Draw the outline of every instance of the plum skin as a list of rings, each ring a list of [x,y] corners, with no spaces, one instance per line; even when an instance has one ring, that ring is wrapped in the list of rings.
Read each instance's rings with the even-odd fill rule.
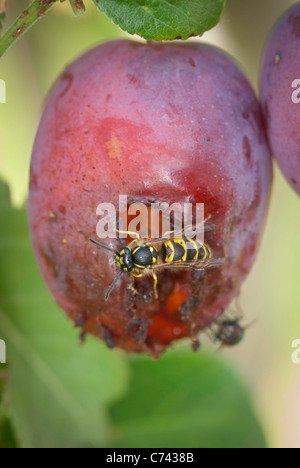
[[[300,113],[300,104],[293,102],[292,95],[295,90],[291,85],[295,80],[300,78],[299,64],[300,60],[300,2],[286,12],[279,20],[273,29],[267,43],[262,64],[260,83],[260,93],[269,140],[272,151],[286,179],[298,194],[300,194],[300,137],[299,133]]]
[[[113,41],[99,46],[80,57],[59,77],[52,90],[38,130],[33,150],[28,208],[29,222],[34,249],[43,276],[55,299],[69,317],[86,332],[103,339],[109,347],[119,347],[128,351],[148,353],[156,357],[174,340],[188,336],[195,340],[196,334],[216,320],[237,294],[254,261],[265,220],[272,177],[271,159],[262,121],[260,106],[248,82],[233,62],[217,48],[198,44],[146,44],[129,41]],[[217,257],[226,257],[221,268],[200,274],[165,272],[159,274],[159,301],[148,299],[152,289],[152,281],[144,278],[134,280],[130,275],[123,275],[108,301],[104,301],[105,292],[118,272],[112,253],[95,248],[87,239],[96,237],[96,207],[102,202],[118,203],[118,194],[128,194],[132,201],[156,201],[205,203],[205,215],[211,215],[216,227],[206,238]],[[119,250],[120,242],[107,240],[107,245]],[[129,286],[133,281],[139,295],[134,296]]]

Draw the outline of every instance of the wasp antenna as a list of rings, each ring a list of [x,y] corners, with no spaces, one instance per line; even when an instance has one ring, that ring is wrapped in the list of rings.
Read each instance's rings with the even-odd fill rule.
[[[116,284],[120,278],[123,272],[122,270],[121,270],[115,279],[112,284],[109,288],[105,296],[105,301],[107,301],[111,292]]]
[[[106,246],[106,245],[101,244],[98,242],[90,238],[89,240],[94,244],[99,247],[103,248],[114,253],[119,256],[120,256],[118,251],[115,250]]]

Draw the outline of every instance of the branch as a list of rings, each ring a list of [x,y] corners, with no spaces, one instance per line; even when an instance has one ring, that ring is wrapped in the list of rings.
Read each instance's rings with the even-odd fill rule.
[[[83,2],[83,0],[69,0],[74,14],[76,15],[74,16],[81,16],[85,11],[85,6]]]
[[[8,48],[20,37],[36,22],[47,13],[48,9],[52,7],[56,0],[33,0],[30,6],[21,13],[21,14],[7,31],[0,39],[0,56],[1,58]]]

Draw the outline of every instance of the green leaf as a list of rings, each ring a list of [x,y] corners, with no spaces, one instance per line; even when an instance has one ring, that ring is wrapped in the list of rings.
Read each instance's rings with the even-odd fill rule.
[[[213,27],[218,23],[224,8],[225,0],[93,0],[97,7],[102,11],[124,30],[132,34],[137,34],[146,39],[159,41],[179,38],[186,39],[192,36],[200,35]]]
[[[5,373],[1,369],[2,365],[0,363],[0,422],[0,448],[17,448],[17,444],[14,432],[10,421],[7,414],[7,408],[5,403],[3,397],[5,378]]]
[[[0,404],[0,448],[18,448],[17,444],[11,423],[11,422],[5,413]]]
[[[7,187],[0,183],[0,338],[6,340],[8,364],[8,381],[5,387],[9,413],[22,447],[93,447],[105,444],[109,429],[106,407],[125,392],[127,381],[127,367],[120,352],[109,351],[102,342],[89,338],[83,347],[78,346],[78,330],[74,330],[71,323],[58,308],[50,296],[38,272],[33,256],[27,229],[26,211],[13,210],[9,204]]]
[[[156,362],[144,358],[132,359],[132,376],[128,393],[122,400],[111,407],[111,413],[115,426],[115,438],[111,447],[179,448],[265,447],[264,437],[250,404],[249,396],[243,385],[232,371],[213,356],[207,355],[202,351],[197,355],[182,351],[171,351]]]
[[[5,18],[5,12],[1,12],[3,13],[0,13],[0,33],[1,33],[3,25]]]

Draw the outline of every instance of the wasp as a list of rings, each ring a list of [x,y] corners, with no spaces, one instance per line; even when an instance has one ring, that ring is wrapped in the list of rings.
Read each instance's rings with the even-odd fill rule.
[[[217,267],[223,263],[224,259],[214,259],[212,251],[208,244],[202,243],[195,239],[189,238],[186,234],[190,229],[194,230],[195,226],[191,226],[185,230],[185,236],[183,236],[183,230],[174,230],[166,233],[160,238],[144,241],[138,233],[129,231],[121,231],[117,230],[118,233],[124,233],[133,238],[132,242],[118,251],[110,248],[92,239],[89,240],[100,248],[103,248],[114,253],[116,264],[120,269],[120,271],[105,295],[105,300],[107,300],[111,292],[123,273],[129,273],[135,277],[141,277],[147,275],[152,275],[154,283],[154,297],[158,299],[157,286],[158,281],[157,272],[162,269],[183,270],[205,270],[209,268]],[[212,223],[204,223],[204,232],[214,229]]]

